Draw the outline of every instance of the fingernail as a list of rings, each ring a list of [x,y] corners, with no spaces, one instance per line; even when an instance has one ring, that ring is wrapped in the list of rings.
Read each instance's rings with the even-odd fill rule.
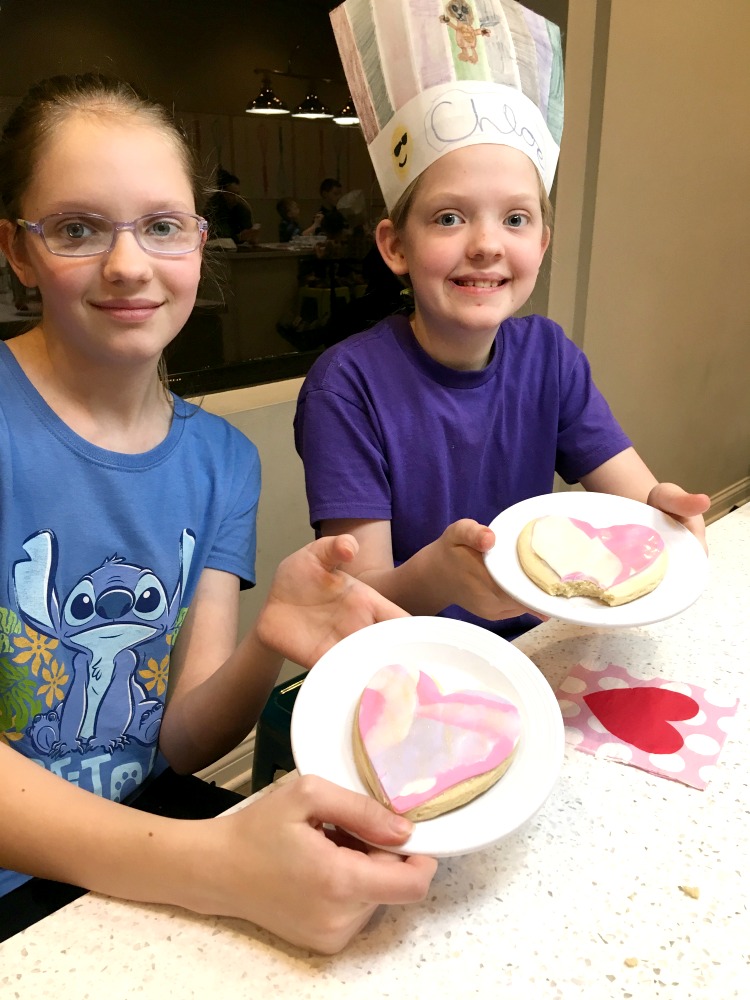
[[[390,826],[393,832],[404,837],[410,835],[413,829],[413,823],[405,817],[396,815],[392,815],[390,822]]]

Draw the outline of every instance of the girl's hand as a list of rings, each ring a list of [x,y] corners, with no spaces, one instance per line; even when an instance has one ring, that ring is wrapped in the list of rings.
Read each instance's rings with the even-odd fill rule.
[[[304,547],[283,560],[275,574],[267,599],[258,617],[256,631],[262,643],[296,663],[309,668],[330,648],[342,638],[370,624],[398,617],[406,617],[407,613],[366,585],[341,570],[338,565],[351,562],[358,550],[358,543],[352,535],[339,535],[322,538]]]
[[[651,489],[648,495],[648,504],[671,516],[686,526],[697,538],[707,553],[706,535],[703,514],[710,508],[710,498],[704,494],[690,494],[680,487],[671,483],[659,483]]]
[[[199,902],[198,910],[247,918],[299,946],[329,954],[338,953],[367,922],[380,904],[401,904],[424,899],[438,863],[429,857],[405,857],[365,845],[351,837],[331,835],[322,824],[338,826],[371,842],[393,847],[406,841],[413,824],[391,812],[370,797],[346,790],[319,777],[307,776],[274,785],[268,793],[238,812],[211,822],[210,854],[216,861],[206,880],[220,896]]]
[[[430,548],[434,548],[432,556],[435,562],[433,572],[446,582],[450,596],[446,604],[457,604],[474,614],[490,620],[496,620],[514,617],[526,613],[537,614],[514,600],[497,585],[487,571],[482,554],[488,551],[495,545],[495,536],[491,529],[471,519],[462,519],[450,525]]]
[[[413,615],[435,615],[445,608],[456,604],[479,616],[494,620],[515,617],[528,611],[497,586],[486,569],[482,555],[495,544],[493,531],[474,520],[462,519],[448,526],[438,538],[421,548],[405,561],[394,567],[390,521],[359,519],[341,519],[321,522],[321,529],[332,537],[349,531],[359,540],[359,549],[353,561],[351,572]]]
[[[685,525],[698,539],[706,552],[704,513],[710,508],[710,498],[704,494],[690,494],[677,485],[670,483],[657,483],[656,478],[633,448],[629,447],[579,480],[586,490],[612,494],[643,501],[644,497],[649,505],[673,517]]]

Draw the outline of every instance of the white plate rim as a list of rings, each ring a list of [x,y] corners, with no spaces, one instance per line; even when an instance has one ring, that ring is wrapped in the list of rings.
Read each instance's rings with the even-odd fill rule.
[[[498,585],[517,601],[532,610],[573,624],[621,628],[653,624],[681,613],[697,600],[705,588],[708,578],[708,559],[698,540],[685,526],[661,511],[633,499],[590,491],[564,491],[528,498],[501,512],[489,525],[496,537],[495,546],[483,556],[487,570]],[[587,521],[597,527],[620,523],[639,523],[657,529],[664,539],[670,560],[664,578],[653,592],[626,604],[610,607],[592,598],[580,597],[568,598],[549,595],[527,577],[520,565],[516,548],[518,535],[529,520],[549,514],[570,516]]]
[[[476,625],[445,618],[422,616],[390,620],[372,625],[345,638],[325,654],[312,669],[298,692],[291,720],[291,742],[296,768],[300,774],[316,774],[351,790],[367,793],[357,772],[350,743],[354,712],[363,688],[378,668],[390,662],[423,662],[429,648],[439,646],[441,654],[462,662],[430,671],[438,681],[450,679],[449,687],[485,687],[512,698],[522,712],[522,732],[515,758],[503,778],[475,800],[452,812],[416,824],[410,838],[394,852],[442,857],[457,856],[485,848],[521,828],[544,804],[559,776],[564,754],[564,727],[561,713],[552,688],[532,660],[509,642]]]

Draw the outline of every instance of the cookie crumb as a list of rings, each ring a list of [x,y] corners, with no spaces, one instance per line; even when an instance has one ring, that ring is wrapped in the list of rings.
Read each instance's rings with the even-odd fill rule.
[[[638,959],[635,957],[629,957],[624,960],[625,966],[629,968],[637,967],[638,963]]]
[[[677,887],[687,896],[693,899],[699,899],[699,888],[692,886],[681,885]]]

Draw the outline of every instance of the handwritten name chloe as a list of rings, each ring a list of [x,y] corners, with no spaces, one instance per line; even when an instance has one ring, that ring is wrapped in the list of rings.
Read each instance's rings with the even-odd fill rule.
[[[532,158],[538,163],[540,171],[544,172],[544,152],[532,129],[518,121],[516,110],[508,103],[499,106],[497,96],[492,94],[474,97],[456,92],[455,97],[445,97],[435,103],[427,114],[425,124],[427,141],[436,148],[441,149],[446,145],[461,142],[479,133],[488,133],[493,130],[500,135],[515,136],[519,145],[526,146]]]

